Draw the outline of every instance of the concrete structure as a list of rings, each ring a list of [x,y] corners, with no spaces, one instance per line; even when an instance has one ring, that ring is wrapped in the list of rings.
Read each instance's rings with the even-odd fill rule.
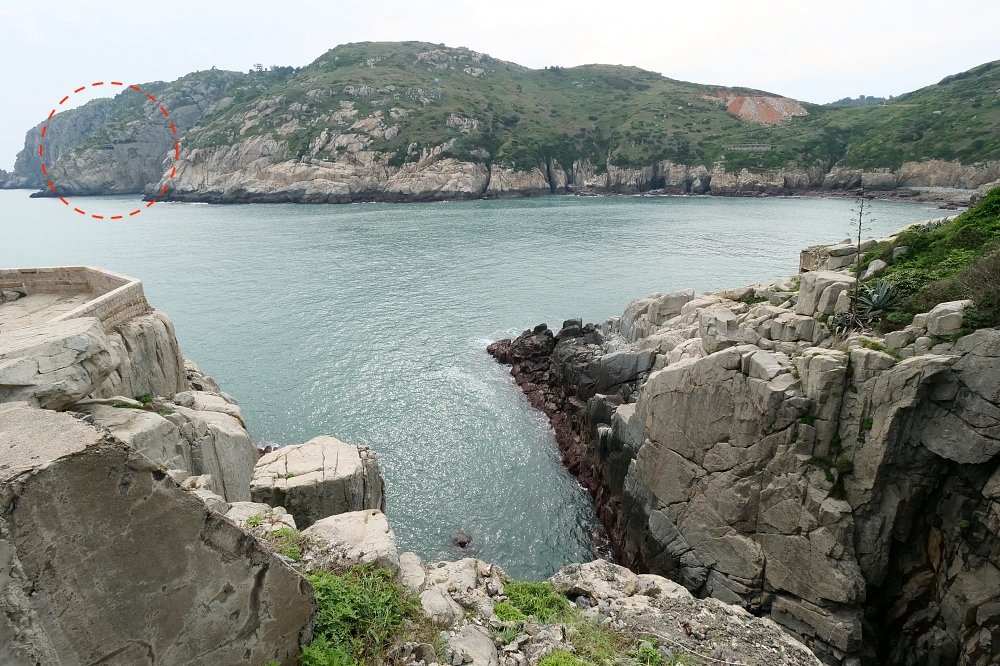
[[[141,282],[137,279],[102,269],[85,266],[0,269],[0,292],[19,292],[25,296],[11,302],[0,304],[0,332],[35,324],[85,317],[98,317],[107,333],[133,318],[146,313],[151,309],[145,298]]]

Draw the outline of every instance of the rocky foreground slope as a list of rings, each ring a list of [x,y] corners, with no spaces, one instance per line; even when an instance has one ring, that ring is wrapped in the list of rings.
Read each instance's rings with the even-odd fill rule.
[[[208,375],[181,355],[169,317],[149,308],[108,330],[96,317],[63,318],[0,331],[0,662],[5,666],[114,665],[294,666],[316,643],[329,644],[325,624],[344,609],[322,605],[308,576],[365,564],[391,571],[414,597],[415,624],[383,646],[385,661],[412,666],[537,666],[548,657],[572,657],[582,633],[615,637],[625,651],[578,663],[596,666],[714,662],[760,666],[776,663],[819,666],[813,653],[770,621],[713,599],[697,600],[681,586],[659,576],[639,575],[605,561],[570,565],[551,579],[560,616],[510,618],[510,581],[499,566],[471,559],[423,564],[414,553],[399,554],[384,509],[383,481],[375,452],[325,436],[261,455],[250,437],[242,410]],[[0,310],[34,294],[27,288],[0,291]]]
[[[54,196],[42,174],[38,145],[46,142],[46,159],[57,194],[98,194],[143,191],[148,198],[211,202],[289,202],[416,201],[523,196],[572,192],[645,192],[746,195],[845,190],[861,186],[904,196],[967,202],[979,187],[1000,181],[1000,65],[990,62],[877,107],[818,106],[756,90],[686,83],[632,67],[600,65],[533,70],[471,50],[418,42],[341,44],[304,67],[245,73],[211,71],[194,73],[168,84],[157,83],[54,116],[45,139],[42,123],[30,131],[6,187],[40,187],[43,196]],[[168,128],[159,106],[144,96],[147,89],[164,102],[176,124],[176,135]],[[174,140],[181,141],[180,161],[173,161]]]
[[[535,406],[549,414],[568,466],[592,492],[619,561],[634,570],[667,576],[700,597],[720,599],[776,621],[829,664],[994,664],[1000,659],[1000,643],[993,643],[1000,613],[1000,329],[982,329],[966,334],[962,316],[970,301],[944,302],[893,333],[834,335],[827,321],[849,307],[854,280],[845,268],[856,260],[856,246],[845,244],[804,253],[803,262],[823,262],[816,270],[770,284],[699,293],[689,289],[630,302],[623,315],[595,325],[571,319],[555,334],[543,324],[515,339],[496,342],[488,349],[499,361],[513,365],[511,373]]]

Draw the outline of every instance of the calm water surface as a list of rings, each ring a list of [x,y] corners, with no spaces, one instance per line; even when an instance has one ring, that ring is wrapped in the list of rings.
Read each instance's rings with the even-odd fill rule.
[[[548,423],[531,409],[506,372],[484,353],[486,344],[544,321],[556,326],[572,316],[595,322],[620,313],[628,301],[656,291],[719,288],[772,280],[796,272],[798,251],[809,244],[838,241],[849,235],[850,201],[835,199],[735,199],[700,197],[545,198],[528,200],[396,205],[239,205],[157,204],[131,219],[112,222],[82,218],[54,199],[29,199],[27,191],[0,191],[0,266],[91,264],[141,278],[149,301],[172,316],[183,351],[240,401],[256,441],[286,446],[324,433],[377,450],[387,482],[387,512],[403,549],[413,549],[425,559],[448,558],[450,537],[461,528],[473,535],[478,557],[501,563],[514,577],[541,578],[569,562],[590,559],[589,534],[596,521],[588,496],[562,468]],[[925,205],[875,202],[871,236],[943,213]],[[85,209],[112,214],[140,207],[133,197],[84,198]]]

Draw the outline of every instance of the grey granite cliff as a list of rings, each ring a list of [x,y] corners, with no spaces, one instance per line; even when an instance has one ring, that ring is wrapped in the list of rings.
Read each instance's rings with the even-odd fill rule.
[[[696,294],[693,290],[654,295],[629,304],[623,315],[594,326],[570,319],[555,335],[543,325],[489,348],[497,360],[512,364],[512,373],[534,405],[549,415],[568,466],[592,492],[619,561],[634,570],[668,576],[699,596],[713,597],[770,617],[806,643],[827,664],[994,664],[1000,652],[991,637],[1000,625],[1000,543],[997,526],[1000,466],[1000,330],[984,329],[960,337],[966,301],[944,303],[882,339],[871,334],[836,337],[823,322],[846,307],[853,278],[844,272],[817,270],[770,284]],[[825,264],[850,257],[835,246],[825,249]]]

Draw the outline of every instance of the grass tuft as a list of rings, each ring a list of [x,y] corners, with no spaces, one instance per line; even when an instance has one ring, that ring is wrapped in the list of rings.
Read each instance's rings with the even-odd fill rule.
[[[565,597],[554,592],[550,583],[523,582],[513,582],[505,585],[505,593],[509,600],[509,604],[525,616],[533,617],[543,623],[554,621],[558,621],[567,614],[569,607]]]

